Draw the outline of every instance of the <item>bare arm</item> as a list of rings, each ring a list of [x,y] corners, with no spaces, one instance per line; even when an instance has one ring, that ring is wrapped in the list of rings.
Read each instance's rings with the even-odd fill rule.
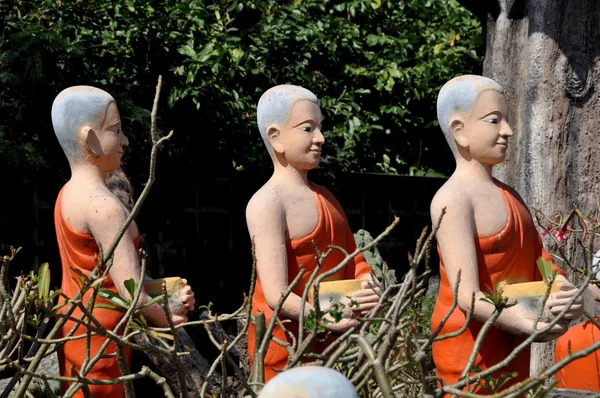
[[[435,197],[431,205],[431,215],[433,222],[437,222],[443,208],[446,207],[446,213],[438,231],[436,237],[441,250],[450,287],[454,291],[457,281],[458,270],[461,270],[461,279],[458,292],[458,307],[465,313],[470,310],[472,295],[475,294],[475,307],[473,313],[473,319],[483,323],[491,316],[495,309],[494,305],[479,299],[486,297],[480,289],[478,271],[477,254],[474,240],[475,234],[475,228],[474,211],[468,198],[458,195],[450,197],[448,193],[444,192]],[[514,306],[504,309],[493,326],[509,333],[523,337],[533,334],[534,320],[523,317]],[[566,329],[562,326],[556,324],[551,331],[542,337],[543,341],[553,339],[564,333]],[[538,322],[538,329],[545,327],[546,323]]]
[[[287,251],[285,242],[286,236],[286,225],[284,209],[282,205],[274,195],[271,196],[264,192],[259,192],[249,203],[246,210],[246,219],[250,235],[254,243],[258,274],[267,304],[272,308],[276,306],[281,295],[288,288]],[[301,305],[301,297],[292,292],[283,304],[280,314],[296,322],[299,318]],[[305,316],[308,316],[309,312],[312,307],[309,303],[305,303]]]
[[[287,270],[286,227],[285,213],[283,206],[274,195],[269,197],[268,192],[259,192],[249,203],[246,210],[246,219],[250,235],[254,242],[258,274],[267,304],[272,308],[276,306],[282,294],[289,287]],[[281,311],[281,315],[295,321],[299,320],[302,298],[296,294],[292,292],[284,302]],[[329,323],[324,326],[335,332],[342,332],[357,322],[353,319],[345,319],[335,324]],[[307,318],[313,306],[306,301],[304,309],[304,317]],[[348,309],[348,317],[352,310]]]
[[[110,246],[127,216],[127,212],[116,198],[107,195],[97,197],[92,202],[93,210],[86,213],[90,215],[87,220],[89,230],[99,246],[106,249]],[[138,254],[134,242],[137,229],[133,223],[123,236],[115,250],[113,260],[113,265],[109,272],[119,295],[125,298],[130,297],[129,293],[124,286],[124,282],[129,279],[133,279],[136,283],[140,283],[140,271]],[[142,310],[143,315],[153,324],[157,326],[169,326],[164,312],[160,305],[156,304]],[[187,317],[183,314],[173,313],[173,322],[177,324],[187,321]],[[143,290],[137,305],[141,306],[151,299]]]

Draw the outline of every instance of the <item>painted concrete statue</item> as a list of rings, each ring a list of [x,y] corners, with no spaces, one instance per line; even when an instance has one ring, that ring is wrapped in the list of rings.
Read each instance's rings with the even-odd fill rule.
[[[358,395],[353,385],[346,377],[336,370],[319,366],[304,366],[287,370],[276,376],[260,391],[259,398],[340,398],[358,398]]]
[[[252,315],[264,312],[268,322],[281,295],[298,273],[300,265],[308,270],[283,305],[280,317],[292,320],[285,327],[297,334],[302,294],[311,273],[316,268],[316,255],[312,241],[316,243],[321,251],[326,251],[329,245],[341,246],[350,253],[356,246],[344,212],[335,197],[326,189],[309,181],[308,172],[318,166],[325,140],[321,130],[322,115],[316,95],[300,86],[282,85],[271,88],[263,94],[258,103],[257,116],[259,129],[274,165],[274,173],[267,183],[257,191],[248,204],[246,214],[248,228],[255,245],[258,275],[255,293],[252,299]],[[361,305],[357,308],[344,307],[343,319],[339,322],[327,324],[326,328],[335,333],[342,333],[357,323],[355,316],[373,308],[380,299],[370,284],[370,269],[363,256],[359,255],[343,270],[333,276],[329,280],[364,279],[363,288],[352,295],[353,299]],[[276,369],[284,369],[289,355],[285,349],[271,340],[265,359],[265,376],[266,382],[277,374]],[[333,251],[322,264],[321,273],[329,270],[339,264],[344,257],[340,251]],[[255,329],[251,324],[248,335],[249,356],[253,359],[255,340]],[[292,341],[278,326],[272,335],[283,341]],[[319,353],[325,347],[315,344],[314,350]],[[306,317],[312,307],[308,302],[305,307]]]
[[[55,206],[55,225],[62,265],[62,292],[69,297],[74,297],[79,290],[75,269],[88,276],[96,265],[100,247],[108,248],[129,213],[120,201],[110,192],[105,183],[106,174],[119,168],[124,148],[129,143],[122,130],[120,116],[114,98],[104,91],[90,86],[77,86],[65,89],[56,98],[52,107],[52,121],[56,136],[69,162],[71,170],[71,178],[60,191]],[[102,286],[128,298],[129,294],[124,286],[124,281],[130,279],[139,282],[140,272],[137,250],[139,235],[136,224],[132,223],[115,250],[112,269]],[[60,372],[62,376],[70,376],[80,369],[85,357],[86,338],[68,341],[58,352]],[[115,358],[102,358],[86,377],[94,379],[110,379],[121,375]],[[188,308],[193,308],[194,302],[193,292],[189,286],[180,292],[181,308],[173,313],[173,321],[177,324],[186,321]],[[106,329],[114,329],[123,315],[119,312],[102,308],[95,308],[93,314]],[[89,385],[93,397],[122,397],[124,393],[123,384],[109,385]],[[141,310],[150,323],[159,326],[168,326],[164,310],[156,304]],[[91,336],[91,359],[95,356],[105,339],[100,336]],[[62,336],[66,335],[75,325],[69,320],[62,329]],[[151,298],[143,291],[138,304],[143,304]],[[112,342],[105,351],[107,355],[115,352],[115,346]],[[85,329],[79,326],[74,335],[85,334]],[[83,297],[83,303],[87,304],[91,290]],[[77,309],[72,316],[79,317],[82,313]],[[96,303],[106,302],[102,298],[97,298]],[[76,396],[83,396],[81,389]]]
[[[440,289],[432,317],[432,330],[436,329],[451,307],[459,270],[461,271],[458,295],[458,305],[442,328],[440,335],[457,331],[464,325],[466,314],[471,307],[472,294],[475,295],[473,318],[466,330],[456,337],[434,342],[432,350],[438,376],[447,384],[456,382],[463,371],[482,325],[494,312],[495,306],[482,300],[485,292],[491,292],[501,282],[511,283],[528,282],[542,279],[535,262],[538,257],[551,258],[544,249],[530,213],[522,199],[515,191],[491,176],[493,166],[504,161],[509,139],[514,134],[507,120],[508,110],[502,87],[493,80],[479,76],[468,75],[452,79],[443,86],[437,99],[437,110],[440,126],[456,159],[456,170],[436,194],[431,204],[432,223],[436,223],[445,207],[446,212],[436,237],[440,256]],[[474,364],[484,370],[507,357],[516,346],[533,333],[535,319],[520,311],[518,305],[504,309],[485,339]],[[559,313],[576,291],[573,285],[559,274],[560,290],[547,301],[546,308],[553,317]],[[511,384],[529,377],[530,352],[528,348],[495,377],[505,372],[518,372]],[[565,323],[556,325],[537,341],[551,341],[566,332]],[[579,319],[583,310],[582,300],[578,299],[566,314],[565,320]],[[536,328],[542,329],[548,324],[541,321]]]
[[[584,357],[575,360],[566,365],[555,374],[555,379],[558,383],[557,388],[600,392],[600,351],[596,350]],[[596,325],[586,318],[584,322],[569,328],[568,332],[563,335],[557,340],[555,348],[555,362],[558,362],[571,354],[587,348],[600,340],[600,330]],[[600,291],[596,285],[591,284],[585,293],[586,310],[589,314],[594,315],[596,321],[600,320]],[[600,263],[600,251],[595,254],[592,264],[592,269],[597,270]],[[600,278],[600,270],[596,272],[595,280]]]

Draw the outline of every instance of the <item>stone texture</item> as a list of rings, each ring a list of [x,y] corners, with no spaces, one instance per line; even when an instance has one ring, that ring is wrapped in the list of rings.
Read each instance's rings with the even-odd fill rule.
[[[496,177],[516,189],[531,209],[537,208],[550,215],[558,211],[568,212],[574,204],[585,212],[595,209],[600,183],[600,159],[597,155],[600,148],[596,124],[600,116],[600,95],[598,91],[600,52],[600,2],[592,0],[459,0],[463,5],[475,13],[481,20],[486,36],[486,49],[483,74],[496,80],[504,87],[510,110],[509,119],[514,130],[505,162],[495,170]],[[535,345],[531,368],[534,373],[546,367],[553,359],[553,344]]]
[[[47,375],[53,375],[55,376],[59,374],[58,365],[58,359],[55,353],[51,355],[43,358],[38,369],[38,373],[43,373]],[[45,388],[43,382],[39,379],[33,379],[29,386],[28,390],[35,398],[45,398],[51,396],[45,392]],[[0,380],[0,395],[2,394],[11,380],[10,378]],[[55,394],[58,394],[60,387],[58,382],[50,381],[49,384]]]

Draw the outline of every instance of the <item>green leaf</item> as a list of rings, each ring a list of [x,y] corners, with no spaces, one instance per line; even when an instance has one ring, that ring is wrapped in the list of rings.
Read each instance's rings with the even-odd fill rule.
[[[153,298],[147,302],[143,305],[138,307],[137,309],[138,311],[162,301],[162,295],[160,295]]]
[[[95,303],[94,306],[94,308],[100,308],[118,311],[118,312],[125,313],[126,311],[124,308],[109,304],[105,303]]]
[[[64,300],[55,305],[52,309],[53,311],[57,311],[68,304],[71,301],[69,300]]]
[[[124,281],[124,285],[125,287],[129,293],[131,298],[133,298],[135,293],[136,287],[137,285],[133,279],[129,279]]]
[[[188,45],[185,45],[178,48],[178,52],[189,57],[194,58],[196,57],[196,53],[192,47]]]
[[[547,284],[551,283],[553,279],[552,274],[552,262],[550,261],[545,260],[543,257],[539,257],[536,261],[536,263],[543,279]]]
[[[130,305],[129,301],[125,300],[122,298],[116,293],[111,290],[103,288],[100,288],[98,292],[98,296],[103,298],[108,301],[118,306],[123,308],[128,309]]]
[[[237,62],[241,59],[244,54],[244,51],[240,48],[236,48],[231,51],[231,55],[234,61]]]
[[[38,298],[45,304],[47,303],[49,298],[50,278],[50,272],[48,263],[43,263],[40,267],[38,274]]]
[[[518,373],[516,372],[509,373],[507,372],[508,373],[504,373],[496,380],[495,387],[495,391],[497,391],[509,381],[514,378],[517,377]]]

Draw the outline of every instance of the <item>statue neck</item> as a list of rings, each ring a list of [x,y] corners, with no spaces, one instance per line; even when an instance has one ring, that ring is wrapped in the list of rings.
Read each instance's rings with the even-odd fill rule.
[[[308,170],[299,170],[293,167],[289,164],[285,166],[276,162],[274,164],[274,172],[272,178],[279,179],[284,181],[289,184],[298,185],[304,185],[308,186],[308,177],[307,179]]]
[[[468,175],[472,178],[480,180],[493,180],[492,171],[493,166],[488,164],[483,164],[477,161],[473,160],[468,160],[459,157],[455,160],[457,165],[454,174]]]
[[[91,162],[83,161],[70,161],[71,173],[71,181],[80,181],[88,183],[100,184],[106,185],[106,178],[108,171],[100,168],[96,165]]]

